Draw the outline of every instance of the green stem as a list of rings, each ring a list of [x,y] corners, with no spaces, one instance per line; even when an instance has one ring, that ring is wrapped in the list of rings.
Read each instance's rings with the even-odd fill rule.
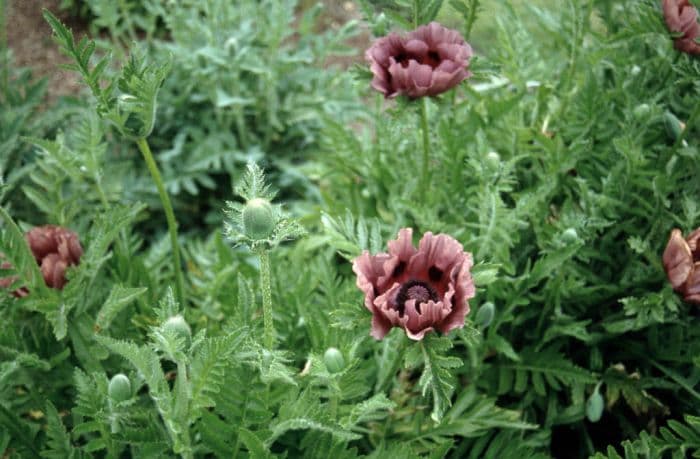
[[[140,138],[136,142],[145,160],[150,173],[156,185],[165,213],[172,246],[174,268],[176,280],[176,290],[179,302],[183,307],[186,306],[185,298],[184,285],[180,256],[180,251],[178,243],[177,228],[177,224],[170,199],[165,189],[162,178],[146,138]]]
[[[421,106],[420,127],[422,131],[423,141],[423,153],[422,170],[420,186],[421,195],[425,197],[428,191],[430,173],[429,175],[429,167],[430,143],[428,123],[428,100],[426,96],[421,99]]]
[[[257,251],[260,259],[260,278],[262,294],[264,331],[264,344],[267,349],[272,349],[274,344],[274,330],[271,293],[271,279],[269,253],[266,249],[261,249]]]

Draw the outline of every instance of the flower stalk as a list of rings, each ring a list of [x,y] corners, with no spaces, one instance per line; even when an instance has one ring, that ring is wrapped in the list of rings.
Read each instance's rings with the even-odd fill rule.
[[[264,344],[267,349],[272,349],[274,345],[274,337],[275,333],[274,328],[272,306],[271,283],[271,274],[269,256],[269,251],[263,248],[256,251],[259,257],[260,263],[260,284],[262,295],[263,323],[264,325]]]
[[[420,185],[421,196],[426,196],[428,191],[430,174],[429,175],[430,159],[430,141],[429,134],[428,111],[428,98],[422,98],[421,102],[420,117],[420,128],[422,132],[423,153],[422,164],[422,171]]]
[[[170,199],[165,189],[163,180],[156,163],[146,138],[138,138],[136,141],[137,145],[143,156],[153,180],[157,188],[161,202],[164,208],[169,234],[171,240],[173,261],[176,280],[176,293],[180,304],[186,306],[184,287],[184,283],[181,265],[177,231],[177,224]]]

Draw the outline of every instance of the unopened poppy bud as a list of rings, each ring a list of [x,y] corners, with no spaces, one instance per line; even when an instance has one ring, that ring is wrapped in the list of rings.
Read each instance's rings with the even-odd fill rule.
[[[185,347],[189,348],[191,341],[191,329],[185,320],[181,315],[176,315],[169,318],[163,325],[163,327],[166,331],[171,332],[178,336],[182,338],[185,343]]]
[[[121,373],[117,373],[119,374],[114,375],[109,382],[108,389],[108,394],[111,399],[117,402],[125,401],[130,399],[132,395],[132,390],[130,381],[128,377]]]
[[[600,394],[598,385],[589,397],[586,403],[586,416],[590,422],[594,423],[598,422],[601,418],[603,413],[604,407],[604,397]]]
[[[490,170],[498,170],[501,164],[501,158],[499,154],[496,152],[492,151],[486,154],[485,161]]]
[[[252,239],[264,239],[269,237],[273,232],[275,225],[275,221],[273,209],[271,204],[268,200],[261,198],[255,198],[247,202],[244,207],[242,212],[243,226],[245,235]]]
[[[633,114],[636,120],[639,121],[643,121],[647,119],[651,111],[651,107],[648,104],[644,103],[640,104],[633,109]]]
[[[488,327],[493,320],[495,313],[495,307],[493,303],[487,302],[480,307],[476,314],[475,321],[476,324],[483,328]]]
[[[674,114],[667,110],[664,114],[664,123],[667,134],[670,140],[676,142],[680,137],[682,133],[685,128],[685,124],[680,121]]]
[[[345,362],[344,358],[342,354],[337,348],[331,347],[326,350],[323,357],[325,366],[330,373],[334,374],[339,372],[343,370],[345,366]]]
[[[564,243],[568,244],[572,244],[580,240],[579,239],[576,229],[572,228],[568,228],[561,234],[561,239]]]

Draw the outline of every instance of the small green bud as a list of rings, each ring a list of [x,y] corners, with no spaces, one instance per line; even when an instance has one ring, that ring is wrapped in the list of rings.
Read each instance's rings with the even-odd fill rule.
[[[561,239],[564,243],[571,244],[572,244],[578,241],[579,239],[576,229],[572,228],[568,228],[562,233],[561,237]]]
[[[372,26],[372,32],[374,36],[379,37],[383,36],[387,34],[391,25],[389,20],[382,11],[376,18]]]
[[[586,416],[590,422],[598,422],[601,418],[603,413],[604,407],[604,401],[603,397],[599,392],[599,387],[597,386],[592,394],[591,394],[586,403]]]
[[[122,402],[130,399],[132,395],[132,390],[130,381],[128,377],[121,373],[114,375],[109,382],[108,389],[108,394],[111,399],[117,402]]]
[[[495,315],[495,307],[493,303],[487,302],[481,306],[477,312],[475,319],[475,323],[481,327],[484,328],[488,327],[492,321]]]
[[[674,114],[667,110],[664,114],[664,123],[666,130],[669,139],[675,142],[680,138],[682,132],[685,128],[685,124],[680,121]]]
[[[268,238],[272,233],[276,224],[272,206],[268,200],[261,198],[256,198],[246,202],[242,212],[243,226],[245,235],[252,239],[258,240]]]
[[[344,358],[342,354],[337,348],[332,347],[328,348],[324,354],[324,363],[328,371],[333,374],[342,371],[345,366],[345,362]]]
[[[501,164],[501,158],[499,154],[496,152],[492,151],[486,154],[485,160],[487,167],[492,170],[498,170]]]
[[[191,341],[191,336],[192,332],[190,327],[185,320],[181,315],[176,315],[171,317],[163,324],[163,328],[168,331],[172,332],[183,339],[185,343],[186,348],[189,348]]]
[[[651,108],[648,104],[644,103],[640,104],[633,109],[633,114],[636,120],[641,121],[646,120],[649,115],[651,112]]]

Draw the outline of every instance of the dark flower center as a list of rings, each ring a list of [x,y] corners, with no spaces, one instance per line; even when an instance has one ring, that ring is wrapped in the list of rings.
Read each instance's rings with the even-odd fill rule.
[[[410,60],[414,60],[422,65],[428,65],[434,69],[438,67],[441,63],[441,59],[438,52],[433,50],[429,50],[425,55],[416,55],[412,53],[401,52],[395,56],[395,61],[399,64],[404,68],[408,67]]]
[[[406,300],[415,300],[415,305],[416,309],[420,314],[420,304],[431,300],[433,301],[437,301],[437,293],[430,285],[424,282],[415,280],[410,280],[402,285],[396,297],[395,305],[400,317],[404,316]]]

